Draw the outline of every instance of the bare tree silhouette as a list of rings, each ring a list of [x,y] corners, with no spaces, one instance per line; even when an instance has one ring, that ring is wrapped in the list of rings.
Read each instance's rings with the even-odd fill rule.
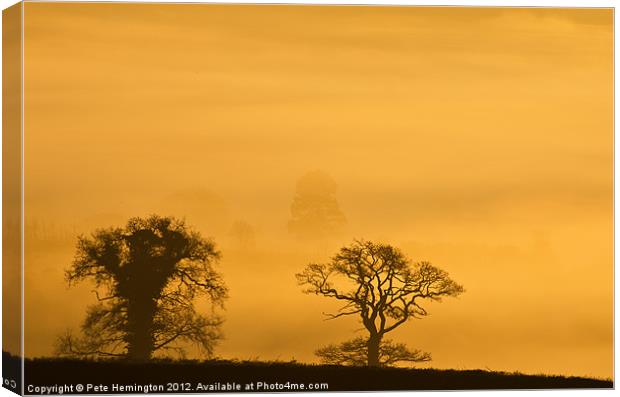
[[[352,340],[344,342],[338,345],[329,345],[319,349],[315,353],[324,364],[359,366],[366,366],[368,363],[368,340],[362,337],[358,337]],[[395,343],[390,340],[381,340],[379,347],[378,366],[389,366],[401,362],[423,362],[432,360],[430,354],[417,350],[410,350],[404,343]]]
[[[356,241],[349,246],[341,248],[328,264],[309,264],[302,273],[296,275],[300,285],[306,286],[304,292],[320,295],[341,301],[345,304],[334,314],[327,314],[329,319],[352,315],[358,316],[368,333],[367,346],[367,366],[380,366],[380,348],[384,336],[412,318],[420,318],[428,314],[421,304],[423,300],[439,301],[446,296],[456,297],[464,291],[463,287],[452,280],[446,272],[426,262],[418,262],[412,265],[401,251],[389,245],[367,241]]]
[[[95,292],[99,303],[89,308],[82,326],[83,336],[77,337],[70,332],[58,338],[56,351],[58,355],[81,356],[119,356],[138,361],[149,360],[156,351],[171,351],[184,356],[183,343],[195,343],[207,356],[212,355],[214,344],[220,336],[221,318],[213,314],[206,316],[197,313],[193,301],[200,296],[208,296],[213,305],[222,307],[228,292],[222,279],[213,266],[220,256],[213,243],[188,227],[182,220],[154,215],[147,218],[131,218],[124,228],[99,229],[89,237],[79,236],[74,262],[66,272],[66,279],[70,285],[86,280],[94,281],[96,288]]]

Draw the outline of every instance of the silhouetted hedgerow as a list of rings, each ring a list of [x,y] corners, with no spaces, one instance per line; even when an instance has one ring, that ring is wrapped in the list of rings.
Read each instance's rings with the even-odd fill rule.
[[[194,389],[199,382],[203,385],[233,383],[241,385],[242,391],[246,384],[261,382],[267,384],[301,383],[306,384],[328,384],[326,391],[418,390],[497,389],[605,388],[613,388],[613,382],[609,380],[555,376],[534,375],[476,370],[453,370],[339,366],[300,364],[293,362],[260,362],[215,360],[201,361],[185,360],[179,361],[163,360],[141,363],[119,360],[83,360],[42,358],[25,360],[26,385],[81,384],[143,384],[166,385],[170,383],[187,383]],[[300,391],[283,388],[261,391]],[[175,392],[197,392],[190,389]]]

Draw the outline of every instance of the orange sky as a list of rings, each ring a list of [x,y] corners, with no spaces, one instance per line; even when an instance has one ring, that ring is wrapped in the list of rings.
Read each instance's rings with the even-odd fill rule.
[[[224,256],[220,267],[230,288],[223,342],[216,352],[223,357],[312,361],[314,348],[350,338],[360,326],[352,320],[323,321],[322,313],[333,307],[328,300],[302,294],[293,275],[311,261],[323,261],[340,246],[357,237],[382,240],[401,247],[413,260],[428,260],[445,269],[468,290],[461,297],[430,306],[430,317],[403,325],[391,338],[433,353],[432,367],[472,368],[612,377],[613,351],[612,150],[613,128],[612,9],[556,9],[189,5],[25,3],[25,208],[27,224],[39,227],[26,238],[26,355],[50,355],[55,337],[69,327],[78,328],[87,305],[96,301],[89,285],[67,290],[62,276],[74,253],[75,235],[103,226],[122,225],[128,217],[157,213],[180,216],[217,241]],[[338,201],[348,220],[346,231],[322,247],[295,243],[286,230],[296,179],[315,168],[330,174],[339,186]],[[257,246],[251,249],[236,247],[229,233],[232,223],[241,220],[255,227]]]

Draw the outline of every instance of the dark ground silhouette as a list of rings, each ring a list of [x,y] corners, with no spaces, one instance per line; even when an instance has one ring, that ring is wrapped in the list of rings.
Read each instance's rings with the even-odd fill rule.
[[[21,365],[20,358],[3,351],[2,354],[2,377],[3,379],[2,386],[7,389],[14,392],[18,393],[20,392],[19,388],[21,384]]]
[[[353,367],[347,367],[277,362],[243,362],[218,360],[204,361],[168,361],[162,360],[139,364],[120,361],[100,361],[43,358],[25,360],[25,385],[46,386],[60,384],[133,385],[157,384],[166,387],[168,382],[190,384],[189,390],[163,390],[163,392],[206,392],[210,390],[195,390],[198,382],[206,386],[215,384],[238,383],[243,391],[246,384],[255,383],[255,391],[301,391],[292,389],[256,389],[257,382],[286,384],[287,382],[308,384],[327,383],[329,387],[327,391],[419,390],[498,389],[605,388],[613,388],[613,381],[587,378],[514,374],[477,370],[453,370]],[[71,390],[64,393],[71,394]]]

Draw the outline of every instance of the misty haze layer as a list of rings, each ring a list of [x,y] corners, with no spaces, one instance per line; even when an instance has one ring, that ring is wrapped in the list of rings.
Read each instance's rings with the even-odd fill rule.
[[[430,316],[402,326],[390,337],[433,354],[433,368],[472,368],[611,377],[613,365],[612,159],[612,10],[377,7],[255,6],[27,3],[25,34],[25,213],[26,217],[25,346],[27,356],[51,355],[56,337],[68,328],[78,328],[87,306],[97,301],[88,284],[68,289],[62,275],[73,259],[77,235],[101,227],[122,226],[129,217],[154,213],[179,217],[216,242],[224,257],[218,267],[231,291],[225,309],[224,340],[215,351],[220,357],[315,361],[314,349],[359,335],[360,326],[353,318],[325,321],[323,314],[339,307],[326,299],[303,294],[294,277],[307,263],[326,261],[341,246],[359,238],[388,242],[401,248],[412,260],[427,260],[445,269],[468,290],[460,298],[429,305]],[[335,181],[335,196],[346,223],[323,239],[300,239],[288,228],[297,180],[318,169]]]

